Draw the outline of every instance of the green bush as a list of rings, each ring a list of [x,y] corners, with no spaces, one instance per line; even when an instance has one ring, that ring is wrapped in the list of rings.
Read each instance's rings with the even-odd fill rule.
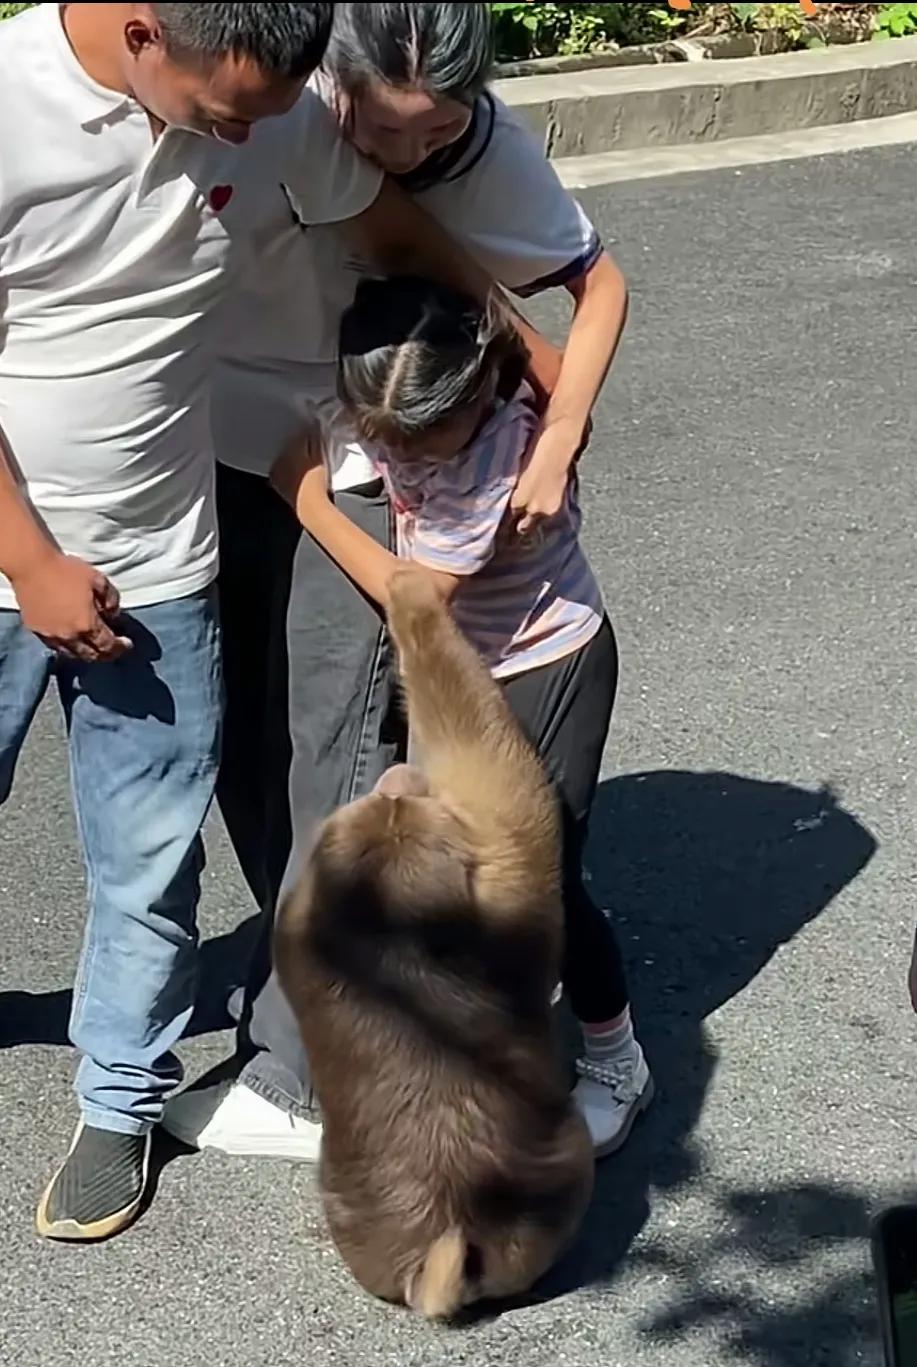
[[[917,3],[893,3],[882,6],[877,17],[874,37],[881,40],[893,37],[908,36],[917,33]]]
[[[33,6],[26,3],[0,3],[0,19],[11,17],[16,14]]]
[[[684,35],[708,36],[743,32],[777,39],[776,51],[839,41],[862,41],[872,36],[888,37],[917,32],[917,0],[909,4],[819,3],[814,20],[806,16],[797,0],[786,0],[782,3],[719,3],[715,0],[696,0],[690,11],[676,11],[664,3],[578,4],[522,3],[493,4],[498,61],[593,52]]]
[[[684,21],[682,16],[662,6],[626,3],[595,4],[513,3],[494,3],[491,7],[494,16],[495,36],[498,60],[509,61],[541,56],[570,55],[660,39],[673,27],[681,27]]]

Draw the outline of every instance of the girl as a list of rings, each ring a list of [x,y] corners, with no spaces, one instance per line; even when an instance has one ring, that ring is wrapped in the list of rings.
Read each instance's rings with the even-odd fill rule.
[[[496,308],[484,309],[444,286],[406,277],[361,283],[341,325],[338,390],[345,416],[381,473],[396,515],[397,557],[353,525],[329,497],[325,465],[316,459],[315,439],[295,441],[274,467],[273,483],[294,507],[303,526],[362,591],[384,610],[390,576],[401,557],[425,569],[452,607],[455,619],[504,687],[509,704],[556,786],[562,817],[566,946],[562,979],[584,1031],[576,1094],[599,1156],[622,1145],[637,1115],[651,1101],[653,1086],[640,1046],[634,1037],[621,957],[610,923],[591,899],[583,880],[582,855],[617,683],[617,651],[599,589],[578,539],[580,513],[572,480],[556,516],[521,536],[510,501],[525,471],[538,421],[524,377],[527,357],[520,340]]]
[[[273,908],[285,867],[294,875],[319,823],[338,806],[366,791],[402,751],[401,719],[384,620],[271,491],[266,476],[282,445],[301,428],[307,405],[334,396],[337,339],[342,311],[352,300],[361,267],[335,229],[301,222],[277,185],[275,221],[226,323],[227,347],[215,374],[212,408],[221,542],[221,592],[227,707],[218,795],[234,847],[264,915],[261,943],[246,984],[239,1052],[230,1081],[220,1075],[170,1101],[164,1124],[184,1142],[229,1153],[315,1158],[321,1131],[311,1122],[309,1073],[294,1021],[269,967]],[[492,61],[489,7],[474,3],[336,4],[331,44],[314,86],[364,155],[391,174],[497,281],[523,297],[557,286],[570,294],[575,310],[562,361],[555,353],[552,397],[512,503],[532,523],[561,507],[572,462],[581,448],[591,409],[617,344],[627,308],[625,283],[581,208],[566,192],[532,136],[485,87]],[[332,482],[337,505],[383,548],[392,545],[392,517],[385,489],[354,432],[335,443]]]

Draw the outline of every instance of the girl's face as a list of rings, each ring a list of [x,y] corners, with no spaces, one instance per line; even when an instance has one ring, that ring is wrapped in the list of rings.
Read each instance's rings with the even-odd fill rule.
[[[388,443],[390,451],[399,460],[406,463],[418,461],[442,461],[452,458],[469,445],[490,409],[493,401],[491,396],[482,396],[477,402],[429,428],[418,436]]]
[[[399,88],[378,81],[368,84],[352,101],[349,110],[351,139],[362,153],[388,173],[398,175],[412,171],[422,164],[436,151],[456,141],[468,128],[472,113],[469,107],[452,99],[438,98],[419,88]]]

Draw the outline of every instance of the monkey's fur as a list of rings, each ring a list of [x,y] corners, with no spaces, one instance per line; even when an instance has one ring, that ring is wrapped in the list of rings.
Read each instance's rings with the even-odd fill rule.
[[[513,721],[502,694],[425,577],[405,568],[392,581],[389,624],[398,652],[411,725],[423,755],[422,769],[402,765],[388,771],[373,794],[345,806],[324,823],[298,887],[279,912],[275,964],[308,1050],[324,1122],[320,1176],[328,1225],[341,1254],[366,1290],[432,1317],[449,1317],[474,1300],[519,1295],[547,1270],[577,1231],[592,1193],[593,1157],[585,1126],[572,1104],[552,1038],[550,996],[559,974],[562,929],[558,815],[540,764]]]

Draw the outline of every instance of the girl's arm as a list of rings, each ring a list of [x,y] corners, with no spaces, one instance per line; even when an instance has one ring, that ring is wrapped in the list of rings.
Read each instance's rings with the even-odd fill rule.
[[[271,483],[295,512],[302,526],[361,591],[383,612],[388,610],[390,577],[402,562],[354,523],[336,507],[329,495],[326,469],[313,431],[290,444],[274,464],[270,476]],[[450,598],[458,582],[454,576],[424,569],[445,601]]]
[[[511,502],[515,512],[521,514],[519,529],[524,532],[536,518],[556,515],[563,503],[571,467],[582,448],[588,433],[589,417],[616,352],[627,317],[628,299],[626,281],[616,265],[604,251],[588,271],[565,285],[575,299],[575,312],[559,372],[529,464],[520,480]]]

